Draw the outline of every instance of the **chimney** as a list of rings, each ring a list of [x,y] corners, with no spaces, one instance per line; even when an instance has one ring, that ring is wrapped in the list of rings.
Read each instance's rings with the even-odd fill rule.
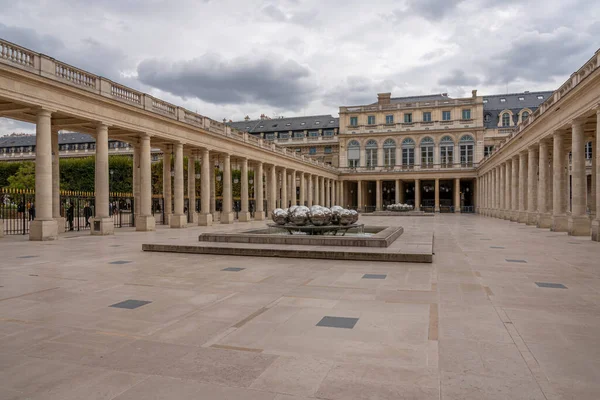
[[[378,93],[378,104],[383,105],[385,105],[390,104],[391,100],[391,93]]]
[[[472,90],[472,97],[475,98],[477,97],[477,90]]]

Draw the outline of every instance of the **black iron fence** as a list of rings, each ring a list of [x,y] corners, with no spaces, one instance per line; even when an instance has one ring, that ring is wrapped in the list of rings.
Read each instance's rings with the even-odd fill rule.
[[[29,234],[30,223],[35,219],[35,190],[5,189],[0,189],[0,221],[3,225],[5,235],[24,235]],[[65,231],[78,231],[91,229],[92,218],[95,214],[95,198],[93,192],[70,191],[60,191],[60,215],[65,219]],[[108,214],[112,217],[116,228],[135,226],[134,209],[134,199],[131,193],[110,193]]]

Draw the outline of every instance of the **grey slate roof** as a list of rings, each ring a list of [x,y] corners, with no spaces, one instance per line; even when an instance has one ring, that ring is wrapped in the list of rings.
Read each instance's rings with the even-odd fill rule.
[[[0,147],[10,147],[31,146],[35,146],[36,142],[36,135],[25,135],[23,136],[4,136],[0,137]],[[94,143],[95,139],[91,136],[83,133],[62,133],[58,135],[59,140],[59,144],[82,143]]]
[[[446,94],[433,94],[429,95],[412,96],[404,97],[391,97],[391,103],[419,102],[428,101],[445,100],[452,99]]]
[[[251,133],[299,131],[307,130],[326,129],[333,129],[339,127],[339,119],[330,115],[318,115],[314,116],[310,116],[272,119],[264,119],[244,121],[240,121],[228,123],[232,128]]]
[[[525,108],[529,108],[533,113],[549,96],[553,95],[553,91],[540,91],[536,92],[530,92],[503,94],[498,95],[482,96],[484,100],[483,109],[484,107],[484,126],[487,128],[497,128],[500,112],[507,109],[513,111],[513,119],[515,124],[518,123],[518,113]],[[490,120],[485,123],[485,116],[490,115]],[[505,101],[500,100],[505,98]],[[542,98],[538,98],[540,95]]]

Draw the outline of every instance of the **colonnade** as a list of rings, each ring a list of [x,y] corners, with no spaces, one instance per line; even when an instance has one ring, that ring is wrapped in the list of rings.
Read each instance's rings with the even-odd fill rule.
[[[595,128],[586,130],[585,118],[573,120],[568,127],[554,131],[491,168],[478,178],[478,193],[482,201],[479,211],[481,214],[550,229],[557,232],[566,232],[574,236],[586,236],[591,235],[593,240],[600,241],[599,233],[600,223],[600,144],[600,110],[596,110]],[[586,168],[586,143],[591,143],[591,163]]]
[[[218,218],[221,223],[229,224],[234,222],[232,183],[232,164],[236,163],[241,169],[241,202],[238,216],[240,222],[250,221],[252,215],[255,220],[263,220],[277,207],[285,208],[297,204],[333,206],[340,201],[340,182],[336,179],[233,155],[226,152],[188,146],[181,142],[163,144],[163,193],[165,222],[172,228],[184,228],[190,223],[205,226],[210,225]],[[36,138],[36,180],[35,195],[36,217],[30,226],[30,240],[53,240],[64,228],[64,219],[60,215],[60,199],[58,130],[52,126],[52,112],[42,109],[37,111]],[[153,231],[156,223],[152,210],[151,137],[145,133],[128,139],[133,143],[133,170],[134,219],[137,231]],[[114,224],[109,212],[109,169],[108,142],[109,128],[106,124],[98,123],[95,132],[96,144],[95,167],[95,214],[91,222],[91,235],[109,235],[114,233]],[[216,181],[219,176],[222,181],[222,210],[216,216]],[[196,180],[199,176],[201,181],[200,210],[196,214]],[[184,155],[188,156],[188,180],[184,183]],[[186,185],[189,202],[189,220],[185,208],[185,191]],[[251,211],[250,194],[255,198],[255,207]],[[195,166],[200,159],[200,174],[196,173]],[[250,178],[249,172],[252,168],[255,177]],[[223,174],[216,174],[216,168],[220,169]],[[250,193],[251,186],[254,193]]]

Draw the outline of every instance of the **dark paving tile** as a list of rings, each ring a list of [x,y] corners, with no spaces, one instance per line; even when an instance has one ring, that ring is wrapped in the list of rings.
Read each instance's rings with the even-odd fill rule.
[[[109,264],[118,264],[116,265],[131,263],[131,261],[122,260],[118,260],[118,261],[109,262]]]
[[[527,261],[526,260],[516,259],[505,259],[506,262],[517,263],[527,263]]]
[[[108,247],[122,247],[122,245],[111,245]]]
[[[490,246],[490,248],[495,249],[505,249],[505,247],[499,246]]]
[[[246,268],[233,267],[230,267],[220,270],[223,271],[238,272],[243,270]]]
[[[110,307],[129,309],[134,309],[145,305],[151,303],[151,301],[131,300],[128,300],[121,302],[111,305]]]
[[[22,259],[35,258],[40,256],[34,255],[27,255],[25,256],[21,256],[16,258]]]
[[[335,317],[331,316],[324,316],[319,322],[316,326],[327,327],[341,328],[348,329],[352,329],[358,321],[358,318]]]
[[[363,279],[386,279],[387,275],[385,274],[364,274],[362,278]]]
[[[538,282],[535,282],[538,287],[547,288],[555,288],[566,289],[568,288],[564,285],[559,283]]]

